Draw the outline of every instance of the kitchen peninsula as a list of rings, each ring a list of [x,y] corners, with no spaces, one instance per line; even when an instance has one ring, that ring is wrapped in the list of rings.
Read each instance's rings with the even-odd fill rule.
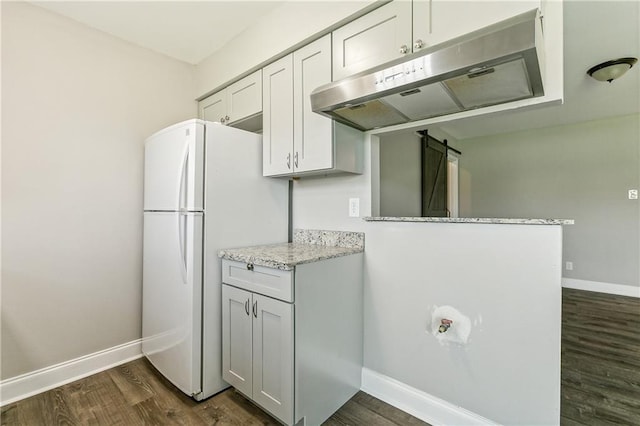
[[[365,319],[363,391],[384,400],[403,400],[421,390],[421,402],[404,410],[433,424],[516,424],[523,419],[532,424],[557,424],[560,413],[560,359],[561,281],[563,225],[573,224],[573,220],[551,219],[368,217],[364,222],[367,244],[365,264]],[[464,342],[448,341],[438,334],[437,313],[444,308],[469,320],[468,339]],[[509,394],[509,404],[504,404],[504,394]],[[448,334],[457,324],[455,317]],[[399,391],[396,381],[404,384]]]

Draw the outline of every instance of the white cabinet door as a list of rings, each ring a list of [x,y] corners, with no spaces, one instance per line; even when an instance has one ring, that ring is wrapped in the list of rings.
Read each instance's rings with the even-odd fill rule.
[[[223,379],[288,425],[293,423],[294,362],[293,355],[294,334],[293,325],[293,305],[224,284],[222,288],[222,359]]]
[[[313,112],[310,103],[310,93],[319,86],[331,82],[331,35],[326,36],[263,68],[263,176],[284,176],[320,173],[339,172],[361,173],[361,160],[362,134],[352,129],[344,131],[329,119]]]
[[[223,379],[250,398],[252,394],[252,318],[250,309],[252,302],[252,293],[226,285],[222,285],[222,367]]]
[[[455,0],[413,0],[413,30],[414,36],[413,40],[414,50],[432,46],[479,29],[533,9],[540,8],[540,0],[495,0],[491,1]]]
[[[292,53],[274,62],[263,69],[263,176],[270,176],[287,174],[293,172],[293,160],[292,156],[293,138],[293,57]]]
[[[208,121],[224,123],[227,112],[227,106],[226,93],[223,89],[222,91],[215,93],[199,102],[199,117],[204,120]]]
[[[331,82],[331,36],[327,35],[293,53],[293,62],[294,90],[294,161],[294,170],[300,172],[316,170],[333,168],[334,153],[333,148],[332,120],[319,114],[313,112],[311,108],[310,95],[313,90],[322,85]]]
[[[293,374],[293,305],[255,294],[253,294],[253,304],[252,308],[254,317],[253,340],[254,361],[253,380],[253,400],[287,424],[293,424],[293,387],[294,383]]]
[[[257,114],[262,111],[262,71],[259,70],[224,89],[227,95],[227,109],[226,124],[231,124],[238,121]]]
[[[234,83],[222,90],[213,94],[199,102],[199,117],[204,120],[208,121],[219,122],[223,124],[232,125],[253,116],[255,116],[262,111],[262,71],[258,70],[252,74]],[[250,123],[246,130],[255,130],[254,127],[260,128],[259,124]],[[246,126],[237,125],[237,127],[245,128]]]
[[[411,52],[411,13],[412,5],[410,1],[393,1],[357,19],[333,32],[333,80],[337,81],[356,73],[392,60]]]

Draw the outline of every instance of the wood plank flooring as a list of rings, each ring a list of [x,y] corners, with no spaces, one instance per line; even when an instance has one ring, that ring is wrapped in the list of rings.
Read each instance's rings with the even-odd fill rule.
[[[640,299],[568,289],[564,289],[562,323],[562,380],[561,426],[617,425],[640,425]],[[1,425],[160,425],[171,424],[190,425],[275,425],[280,424],[233,390],[227,390],[199,404],[177,390],[143,358],[1,408]],[[365,425],[400,425],[407,426],[427,424],[363,392],[359,392],[326,422],[326,426]]]
[[[567,426],[580,425],[640,425],[640,299],[635,298],[569,289],[563,289],[562,338],[562,362],[561,371],[562,393],[561,408],[562,424]]]
[[[262,425],[278,425],[281,424],[231,388],[199,403],[184,395],[156,371],[146,359],[139,359],[38,395],[14,403],[2,408],[1,425],[128,425],[228,425],[239,426]],[[408,426],[429,425],[363,392],[359,392],[324,424],[329,426],[378,425],[385,426],[404,425]]]

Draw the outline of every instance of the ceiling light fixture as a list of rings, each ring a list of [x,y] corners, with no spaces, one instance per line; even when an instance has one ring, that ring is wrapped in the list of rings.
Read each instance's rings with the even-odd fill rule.
[[[624,74],[637,62],[637,58],[627,57],[601,63],[590,68],[587,72],[588,75],[599,81],[607,81],[610,83]]]

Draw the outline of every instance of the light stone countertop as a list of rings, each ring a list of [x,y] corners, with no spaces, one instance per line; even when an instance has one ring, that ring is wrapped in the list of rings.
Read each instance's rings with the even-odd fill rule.
[[[520,218],[459,218],[437,217],[364,217],[363,220],[373,222],[418,222],[441,223],[466,223],[489,224],[511,224],[534,225],[573,225],[575,220],[569,219],[542,219]]]
[[[282,270],[292,270],[297,265],[364,252],[364,233],[336,231],[295,230],[293,243],[285,243],[218,250],[218,258],[242,262]]]

